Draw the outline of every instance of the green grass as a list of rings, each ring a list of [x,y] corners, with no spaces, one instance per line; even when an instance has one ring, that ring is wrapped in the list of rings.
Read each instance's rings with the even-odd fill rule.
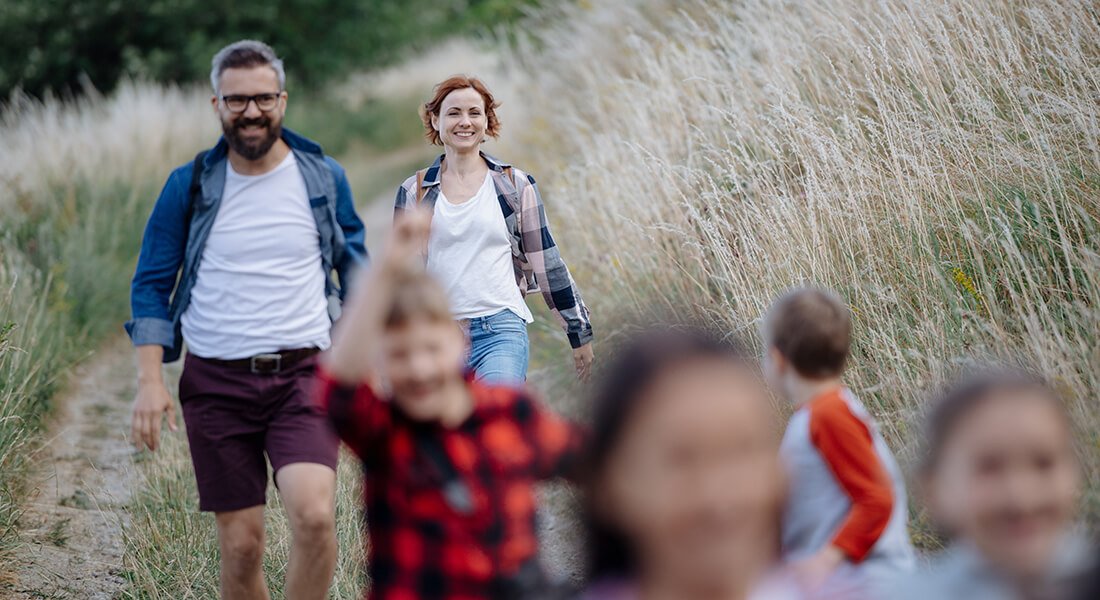
[[[87,356],[108,334],[118,331],[128,312],[127,294],[134,255],[139,245],[144,216],[137,200],[155,196],[158,184],[151,178],[145,184],[127,189],[120,185],[100,187],[77,181],[66,187],[41,190],[43,204],[53,207],[36,213],[8,214],[4,223],[4,248],[0,255],[0,313],[5,321],[0,338],[0,556],[11,550],[23,495],[25,480],[44,420],[53,408],[51,399],[64,383],[68,367]],[[72,199],[59,205],[52,204],[55,198]]]
[[[68,531],[68,526],[71,521],[70,517],[59,520],[52,526],[47,534],[47,540],[56,547],[64,547],[70,538]]]

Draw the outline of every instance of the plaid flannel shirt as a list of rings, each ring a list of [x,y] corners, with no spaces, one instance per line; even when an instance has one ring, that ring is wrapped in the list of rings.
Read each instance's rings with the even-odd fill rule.
[[[411,421],[389,401],[378,397],[367,384],[356,387],[342,385],[320,370],[320,400],[341,438],[363,460],[370,546],[368,564],[371,586],[368,598],[375,600],[480,600],[499,597],[508,579],[537,554],[535,483],[576,470],[584,438],[581,429],[536,402],[525,392],[502,387],[489,387],[467,380],[475,401],[474,413],[455,429]],[[465,515],[450,506],[442,490],[444,475],[416,444],[417,435],[433,435],[448,457],[458,478],[469,491],[473,510]]]
[[[522,171],[487,154],[481,153],[489,168],[506,224],[511,234],[513,261],[517,283],[523,296],[540,290],[547,305],[565,330],[571,346],[576,349],[591,341],[593,336],[588,310],[581,298],[578,288],[560,254],[551,234],[542,200],[534,178]],[[420,201],[431,209],[440,193],[442,154],[426,170],[421,185],[425,190]],[[418,176],[414,173],[398,190],[395,202],[395,212],[417,206],[417,187]],[[504,174],[509,167],[513,173],[514,183]]]

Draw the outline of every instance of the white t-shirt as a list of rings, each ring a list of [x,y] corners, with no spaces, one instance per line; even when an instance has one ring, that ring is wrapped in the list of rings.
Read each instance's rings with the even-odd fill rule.
[[[510,235],[499,204],[491,176],[488,172],[483,184],[474,197],[462,204],[452,204],[441,191],[435,204],[428,247],[427,269],[443,286],[449,296],[453,315],[458,319],[488,316],[508,309],[529,323],[534,321],[516,282],[512,257]]]
[[[250,176],[237,173],[228,165],[222,201],[203,251],[189,304],[181,319],[182,334],[190,352],[200,357],[232,360],[282,350],[314,346],[325,350],[330,344],[330,328],[318,229],[312,214],[304,181],[292,152],[275,169],[262,175]]]

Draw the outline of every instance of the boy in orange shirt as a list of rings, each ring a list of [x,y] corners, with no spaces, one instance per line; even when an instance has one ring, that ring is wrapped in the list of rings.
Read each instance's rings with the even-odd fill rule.
[[[897,463],[867,411],[841,380],[850,349],[851,319],[846,303],[830,292],[806,287],[788,292],[773,304],[763,321],[765,378],[776,393],[796,407],[781,443],[781,455],[788,472],[790,489],[782,527],[783,553],[801,579],[811,588],[835,592],[869,587],[915,567],[915,555],[907,531],[907,500],[903,477]]]

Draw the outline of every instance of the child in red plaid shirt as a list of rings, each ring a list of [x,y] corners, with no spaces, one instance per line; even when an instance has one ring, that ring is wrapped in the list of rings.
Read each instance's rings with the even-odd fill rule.
[[[359,290],[335,333],[334,346],[322,365],[320,399],[341,437],[363,461],[370,544],[368,569],[372,580],[368,598],[378,600],[523,598],[526,587],[541,586],[535,524],[535,482],[571,472],[583,440],[578,428],[539,404],[525,391],[481,385],[464,374],[465,334],[452,318],[444,291],[414,262],[427,243],[431,214],[419,211],[398,217],[386,252]],[[379,378],[385,379],[387,393],[380,393]]]

